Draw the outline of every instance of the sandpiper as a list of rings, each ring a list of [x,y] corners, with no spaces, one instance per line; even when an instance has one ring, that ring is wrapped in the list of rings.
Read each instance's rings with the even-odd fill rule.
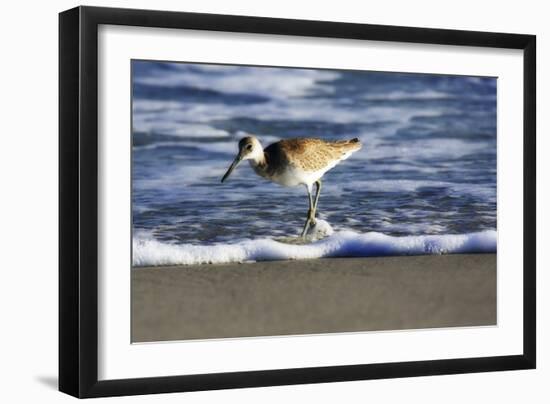
[[[310,226],[316,224],[315,216],[321,189],[321,178],[326,172],[361,148],[361,142],[356,138],[349,140],[329,141],[313,138],[298,138],[281,140],[270,145],[264,149],[256,137],[249,136],[239,140],[239,152],[231,165],[221,180],[221,183],[225,181],[239,163],[244,160],[249,160],[250,165],[258,175],[283,186],[292,186],[305,185],[309,199],[309,208],[307,218],[300,237],[305,238]],[[313,184],[316,184],[316,193],[314,199],[312,195]]]

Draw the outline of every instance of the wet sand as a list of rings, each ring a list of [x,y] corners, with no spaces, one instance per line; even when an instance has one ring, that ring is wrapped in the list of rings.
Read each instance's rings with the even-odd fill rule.
[[[296,261],[279,261],[258,263],[136,268],[132,270],[132,342],[140,342],[235,337],[302,334],[463,326],[496,325],[496,254],[466,254],[459,255],[364,258],[342,258]]]

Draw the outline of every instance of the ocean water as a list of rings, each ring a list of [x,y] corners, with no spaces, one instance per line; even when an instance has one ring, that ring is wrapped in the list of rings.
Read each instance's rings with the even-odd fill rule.
[[[458,76],[211,65],[145,61],[132,61],[132,168],[133,260],[135,265],[159,265],[326,257],[444,253],[489,252],[496,250],[496,79]],[[328,139],[360,138],[363,148],[325,174],[318,215],[327,237],[305,245],[290,245],[276,240],[300,234],[308,207],[305,187],[285,188],[258,177],[246,162],[242,163],[223,185],[219,181],[236,155],[238,139],[248,134],[256,135],[264,147],[282,138],[313,137]]]

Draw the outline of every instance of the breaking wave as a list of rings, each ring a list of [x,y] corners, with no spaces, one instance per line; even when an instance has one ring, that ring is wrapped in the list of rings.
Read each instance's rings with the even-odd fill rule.
[[[133,239],[133,266],[145,266],[211,264],[282,260],[293,260],[338,257],[361,257],[411,255],[433,255],[463,253],[496,253],[497,235],[495,229],[480,232],[455,235],[428,235],[395,237],[376,232],[360,233],[349,231],[336,232],[324,239],[309,244],[299,245],[282,243],[268,238],[241,241],[233,243],[208,245],[171,244],[158,241],[148,236],[138,235]]]

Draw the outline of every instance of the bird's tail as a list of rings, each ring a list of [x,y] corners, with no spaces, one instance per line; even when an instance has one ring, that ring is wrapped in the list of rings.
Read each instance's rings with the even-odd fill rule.
[[[343,140],[335,142],[334,141],[334,145],[341,149],[344,152],[353,152],[358,150],[361,149],[362,145],[359,139],[358,138],[354,138],[350,140]]]

